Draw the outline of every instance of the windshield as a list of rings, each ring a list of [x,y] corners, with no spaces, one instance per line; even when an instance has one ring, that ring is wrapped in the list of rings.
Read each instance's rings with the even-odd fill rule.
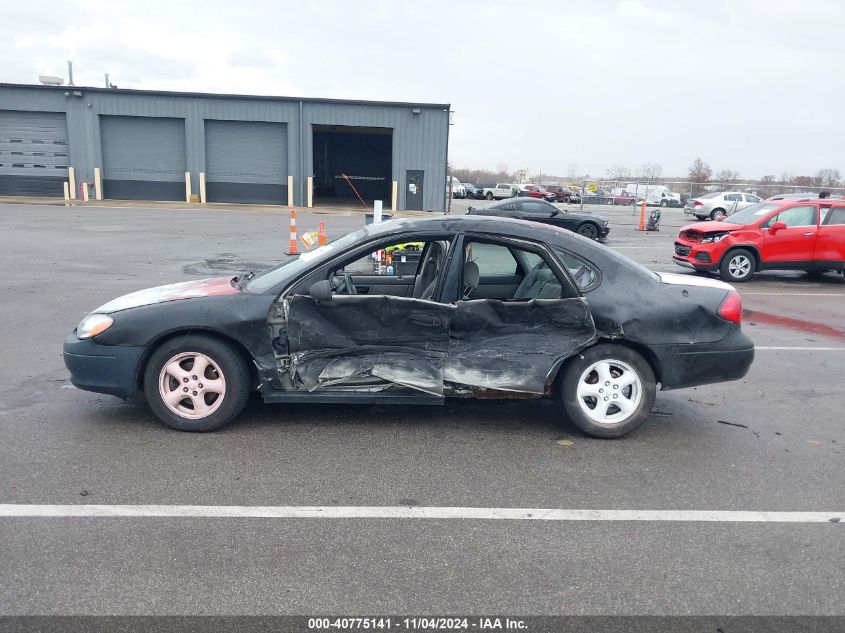
[[[722,222],[741,225],[744,224],[749,224],[754,222],[780,206],[780,204],[774,203],[768,203],[762,202],[750,206],[740,211],[725,218]]]
[[[248,292],[262,293],[277,285],[285,279],[296,275],[307,270],[314,263],[346,250],[366,236],[366,231],[362,229],[345,235],[329,244],[320,247],[312,251],[304,252],[297,257],[286,260],[257,274],[249,280],[245,288]]]

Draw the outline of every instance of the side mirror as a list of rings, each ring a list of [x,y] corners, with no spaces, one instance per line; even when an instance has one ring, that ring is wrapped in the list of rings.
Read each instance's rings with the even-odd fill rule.
[[[787,226],[784,222],[780,221],[775,221],[769,228],[770,232],[774,234],[775,233],[780,230],[782,230],[788,228]]]
[[[309,295],[318,302],[325,301],[330,301],[332,298],[332,292],[330,280],[321,280],[312,285],[309,290]]]

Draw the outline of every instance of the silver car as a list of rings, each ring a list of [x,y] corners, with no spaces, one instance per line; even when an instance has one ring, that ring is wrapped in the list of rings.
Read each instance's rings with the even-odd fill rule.
[[[727,191],[723,192],[713,192],[688,200],[684,208],[684,214],[694,215],[701,220],[709,219],[714,220],[730,214],[761,201],[760,197],[747,193],[735,191]]]

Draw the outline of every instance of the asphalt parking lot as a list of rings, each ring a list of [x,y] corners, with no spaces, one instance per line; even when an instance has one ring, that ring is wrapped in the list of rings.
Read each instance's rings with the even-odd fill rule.
[[[843,471],[845,440],[845,278],[831,273],[816,281],[800,273],[767,273],[740,287],[746,313],[743,326],[759,350],[750,374],[740,381],[658,394],[652,419],[632,435],[612,442],[584,437],[548,401],[452,402],[441,408],[366,406],[268,406],[254,399],[236,423],[215,434],[187,434],[168,430],[142,404],[80,391],[71,386],[61,358],[61,342],[83,315],[117,295],[150,286],[262,267],[284,256],[288,227],[285,213],[250,210],[30,206],[0,205],[0,251],[3,263],[1,317],[6,329],[0,371],[0,504],[148,504],[152,505],[539,508],[547,509],[827,512],[842,522],[791,523],[730,520],[681,522],[641,520],[541,521],[434,518],[0,518],[0,614],[302,614],[425,613],[757,615],[845,615],[845,475]],[[665,209],[660,233],[637,233],[635,209],[605,208],[612,228],[606,244],[657,271],[691,274],[671,263],[672,244],[678,227],[689,222],[679,209]],[[360,216],[299,213],[299,230],[312,230],[324,219],[331,239],[363,224]],[[455,201],[453,213],[464,211],[467,201]]]

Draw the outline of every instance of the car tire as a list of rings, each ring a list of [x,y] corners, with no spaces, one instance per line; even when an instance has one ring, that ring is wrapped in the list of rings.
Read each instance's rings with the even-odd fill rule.
[[[570,201],[570,197],[563,197],[561,201],[561,202],[565,204],[569,204],[571,200]]]
[[[661,199],[660,206],[665,208],[666,207],[668,206],[668,202],[666,200],[662,200]]]
[[[715,220],[719,217],[726,217],[726,213],[724,209],[720,208],[715,208],[717,209],[712,210],[710,214],[709,215],[710,220]]]
[[[231,345],[212,337],[193,335],[181,336],[166,341],[153,352],[147,363],[144,375],[144,391],[149,407],[160,420],[172,428],[181,431],[205,432],[216,430],[230,423],[243,409],[250,394],[250,372],[245,360]],[[202,373],[192,374],[198,363],[203,363]],[[176,400],[181,393],[186,394],[182,399]]]
[[[656,382],[653,370],[647,360],[637,352],[625,346],[614,344],[600,344],[589,348],[571,359],[562,372],[558,391],[561,404],[567,417],[585,434],[599,438],[616,438],[626,435],[644,423],[650,414],[656,396]],[[607,406],[601,401],[605,398],[609,398]]]
[[[493,200],[494,197],[492,193],[490,192],[488,192],[485,196],[485,198],[489,201]]]
[[[725,281],[735,283],[740,283],[750,280],[754,273],[756,268],[756,258],[753,253],[746,249],[732,249],[722,257],[719,268],[720,277]]]
[[[598,227],[594,224],[590,222],[584,222],[575,229],[578,234],[593,240],[597,239],[599,232]]]

